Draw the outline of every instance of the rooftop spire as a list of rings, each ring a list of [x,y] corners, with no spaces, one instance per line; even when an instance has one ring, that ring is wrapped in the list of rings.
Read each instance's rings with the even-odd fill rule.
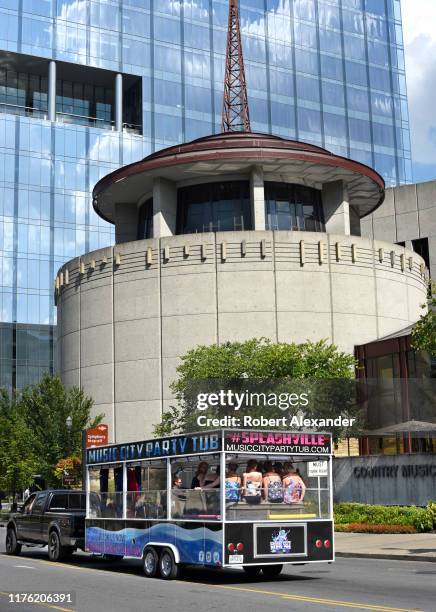
[[[222,119],[222,132],[233,132],[237,131],[250,132],[250,124],[242,49],[239,18],[238,4],[238,0],[229,0],[229,15],[225,74]]]

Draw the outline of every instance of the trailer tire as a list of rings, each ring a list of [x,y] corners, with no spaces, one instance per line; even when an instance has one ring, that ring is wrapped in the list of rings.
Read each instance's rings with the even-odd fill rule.
[[[159,557],[155,549],[151,546],[147,546],[144,551],[143,556],[143,569],[145,576],[151,578],[155,577],[158,573],[159,567]]]
[[[159,570],[161,578],[168,580],[174,579],[178,577],[179,573],[179,565],[175,561],[174,555],[172,551],[168,548],[163,548],[160,555],[159,562]]]

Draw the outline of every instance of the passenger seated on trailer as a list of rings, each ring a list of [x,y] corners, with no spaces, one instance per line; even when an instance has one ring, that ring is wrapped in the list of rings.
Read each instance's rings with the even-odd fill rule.
[[[173,477],[172,482],[172,489],[174,490],[178,490],[182,489],[182,480],[179,475],[178,477],[177,475]]]
[[[208,474],[209,468],[209,464],[205,461],[201,461],[198,465],[196,473],[192,480],[191,487],[192,489],[196,489],[200,488],[206,484],[205,481]]]
[[[205,479],[205,483],[202,488],[203,489],[208,489],[219,488],[220,486],[220,466],[216,466],[215,474],[207,474]]]
[[[244,500],[249,504],[259,504],[261,500],[262,479],[263,479],[262,473],[258,471],[258,465],[256,459],[252,459],[247,462],[247,471],[243,473],[242,480]]]
[[[275,461],[273,465],[273,468],[276,474],[278,474],[282,479],[283,469],[283,463],[279,461]]]
[[[264,474],[262,483],[263,491],[263,497],[270,503],[279,503],[283,502],[283,492],[282,481],[280,477],[276,472],[271,461],[264,461]]]
[[[285,462],[282,481],[283,487],[283,499],[284,503],[289,504],[301,503],[303,501],[306,490],[306,486],[301,476],[297,472],[292,463]]]
[[[225,480],[225,498],[227,502],[237,502],[240,500],[241,490],[241,483],[242,485],[241,477],[237,475],[238,464],[234,463],[229,463],[227,472]]]

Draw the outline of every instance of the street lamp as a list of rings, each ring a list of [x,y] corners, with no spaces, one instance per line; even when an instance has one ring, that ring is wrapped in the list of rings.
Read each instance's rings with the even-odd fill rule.
[[[68,443],[67,450],[68,456],[70,455],[71,451],[71,443],[70,445],[71,439],[71,432],[73,421],[71,416],[68,416],[66,420],[66,426],[68,433]]]

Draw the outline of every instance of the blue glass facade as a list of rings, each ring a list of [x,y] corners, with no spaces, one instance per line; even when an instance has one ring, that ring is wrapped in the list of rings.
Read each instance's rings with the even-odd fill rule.
[[[228,6],[227,0],[0,0],[0,52],[11,52],[133,75],[142,78],[142,135],[111,130],[110,119],[104,127],[66,124],[59,114],[55,123],[43,118],[20,116],[0,104],[0,244],[1,253],[0,385],[22,387],[53,367],[56,322],[52,287],[56,269],[67,259],[113,242],[113,228],[100,219],[92,209],[90,191],[97,180],[110,171],[168,145],[189,140],[220,130]],[[391,185],[411,180],[409,132],[399,0],[240,0],[241,24],[252,130],[272,133],[317,144],[375,167]]]

